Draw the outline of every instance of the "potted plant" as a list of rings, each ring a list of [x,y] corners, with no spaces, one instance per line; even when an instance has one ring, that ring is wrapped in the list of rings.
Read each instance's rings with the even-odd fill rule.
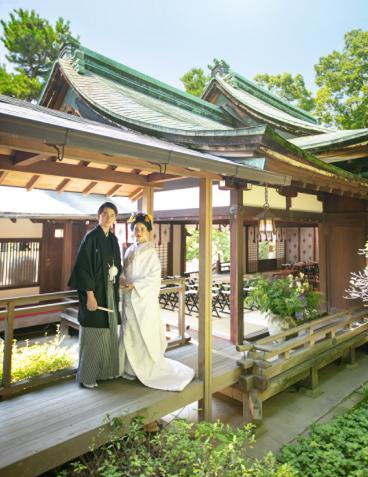
[[[276,334],[284,330],[317,318],[320,316],[320,301],[321,297],[320,293],[312,289],[304,274],[300,273],[297,277],[290,275],[284,278],[268,279],[263,276],[258,277],[253,283],[248,295],[245,299],[246,306],[250,308],[255,308],[266,314],[270,335]]]

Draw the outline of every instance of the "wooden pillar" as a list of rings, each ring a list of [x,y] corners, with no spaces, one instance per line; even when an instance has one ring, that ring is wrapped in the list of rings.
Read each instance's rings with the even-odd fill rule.
[[[231,286],[230,305],[230,338],[232,343],[237,344],[243,344],[244,336],[243,311],[243,276],[244,272],[243,268],[244,258],[244,232],[243,219],[244,215],[243,196],[243,188],[236,188],[230,190],[230,249],[231,253],[230,262],[230,282]]]
[[[154,216],[154,212],[153,214],[154,208],[154,190],[152,187],[146,186],[148,187],[144,187],[144,190],[142,198],[142,212],[144,212],[151,215],[153,220]],[[152,240],[153,233],[151,231],[149,234],[149,239]],[[152,221],[152,225],[153,227],[153,223]]]
[[[72,222],[66,222],[63,227],[63,243],[62,260],[62,264],[61,275],[62,273],[61,282],[61,290],[67,290],[68,288],[67,284],[70,276],[72,267],[73,251]]]
[[[204,397],[199,403],[199,418],[202,420],[210,421],[212,417],[212,180],[203,177],[200,181],[199,227],[199,316],[198,361],[198,374],[203,383]]]
[[[320,243],[320,262],[325,264],[324,268],[326,284],[325,296],[327,300],[327,311],[332,314],[359,304],[359,301],[345,299],[346,290],[349,286],[350,274],[361,270],[365,267],[365,260],[363,255],[358,255],[358,250],[364,247],[367,237],[367,201],[348,197],[329,194],[324,194],[323,198],[325,248]],[[324,278],[322,269],[322,279]]]

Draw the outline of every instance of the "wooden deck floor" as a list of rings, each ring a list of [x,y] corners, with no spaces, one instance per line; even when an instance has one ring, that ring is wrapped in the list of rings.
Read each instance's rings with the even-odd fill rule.
[[[124,380],[103,383],[95,390],[82,389],[73,381],[66,381],[7,400],[0,403],[0,476],[9,477],[33,476],[38,475],[86,452],[93,441],[101,445],[106,439],[101,431],[107,413],[112,417],[142,415],[151,420],[161,417],[203,397],[202,384],[197,378],[182,392],[168,392],[150,389],[137,382],[128,382]],[[237,382],[240,375],[240,370],[235,361],[240,358],[234,346],[224,340],[215,339],[213,357],[213,388],[215,392]],[[197,369],[197,347],[194,343],[168,352],[169,356]]]

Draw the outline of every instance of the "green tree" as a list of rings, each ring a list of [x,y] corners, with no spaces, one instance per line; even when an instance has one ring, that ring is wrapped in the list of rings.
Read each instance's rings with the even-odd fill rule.
[[[4,66],[0,66],[0,93],[5,95],[12,96],[22,99],[34,99],[38,97],[41,89],[42,85],[38,79],[34,78],[30,79],[22,72],[17,74],[7,72]]]
[[[266,88],[266,89],[298,107],[306,111],[312,111],[315,106],[315,100],[312,95],[311,91],[306,88],[303,76],[300,74],[293,76],[289,73],[285,72],[277,75],[263,74],[258,74],[254,77],[254,81],[261,86]]]
[[[183,75],[180,79],[184,85],[186,92],[187,92],[195,96],[201,96],[206,86],[209,81],[210,77],[205,75],[203,68],[193,68]]]
[[[15,9],[11,12],[9,20],[0,20],[3,28],[3,33],[1,40],[7,50],[6,59],[15,66],[16,73],[8,73],[3,67],[0,76],[0,93],[6,94],[24,99],[34,99],[38,96],[54,62],[57,58],[60,47],[65,41],[72,40],[69,23],[58,17],[54,27],[45,19],[40,17],[34,10]]]
[[[355,29],[345,34],[344,48],[342,52],[333,51],[330,55],[320,58],[319,63],[315,66],[316,74],[316,82],[319,87],[316,97],[316,113],[324,123],[338,126],[344,128],[368,128],[368,32],[360,29]]]

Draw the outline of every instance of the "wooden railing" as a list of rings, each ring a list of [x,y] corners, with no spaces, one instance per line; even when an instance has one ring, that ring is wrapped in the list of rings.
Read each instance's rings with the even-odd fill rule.
[[[15,319],[26,314],[38,315],[36,313],[55,312],[62,313],[68,308],[79,305],[76,296],[76,290],[68,291],[27,296],[0,299],[0,319],[4,319],[5,323],[4,329],[5,333],[4,340],[4,351],[2,367],[3,373],[0,389],[0,396],[4,396],[12,394],[24,389],[64,378],[71,375],[75,374],[76,368],[70,368],[48,375],[31,378],[17,383],[12,383],[12,355],[15,323]],[[177,336],[170,340],[168,344],[168,349],[188,342],[191,339],[185,335],[185,278],[171,278],[162,280],[162,287],[159,294],[178,293],[178,307]],[[56,316],[55,321],[59,321]]]
[[[66,292],[59,292],[20,297],[0,299],[0,308],[5,308],[5,310],[0,312],[0,315],[5,315],[5,324],[4,351],[2,369],[3,373],[0,391],[0,396],[19,391],[19,389],[25,388],[55,379],[55,376],[49,376],[31,379],[17,383],[12,383],[12,356],[14,333],[14,321],[16,317],[26,313],[33,313],[44,312],[48,310],[53,311],[56,309],[60,311],[78,303],[75,290]],[[71,370],[66,370],[62,373],[57,373],[58,378],[71,374]],[[45,304],[39,304],[45,302],[53,302]]]
[[[242,345],[237,346],[237,350],[244,353],[243,358],[237,363],[242,367],[243,371],[238,388],[242,393],[244,416],[251,420],[262,420],[262,402],[292,385],[306,379],[305,385],[314,393],[318,393],[318,370],[340,357],[344,358],[348,363],[353,364],[355,359],[355,349],[368,341],[368,310],[360,306],[295,327],[276,335],[267,337],[251,343],[247,342]]]

